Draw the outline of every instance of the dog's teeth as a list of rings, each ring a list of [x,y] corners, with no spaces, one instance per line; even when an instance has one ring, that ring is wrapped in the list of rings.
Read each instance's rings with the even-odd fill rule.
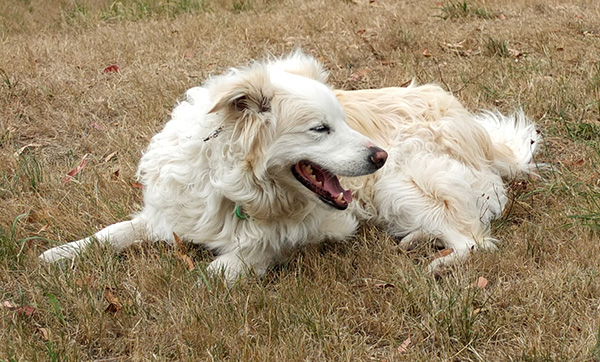
[[[324,186],[322,185],[324,184],[320,181],[319,180],[316,184],[320,187]]]
[[[340,202],[342,201],[344,196],[343,193],[340,193],[336,199],[336,201]]]
[[[306,171],[310,174],[314,173],[313,172],[313,171],[310,165],[307,165],[305,168]]]
[[[311,176],[315,181],[316,179],[316,175],[312,174]]]

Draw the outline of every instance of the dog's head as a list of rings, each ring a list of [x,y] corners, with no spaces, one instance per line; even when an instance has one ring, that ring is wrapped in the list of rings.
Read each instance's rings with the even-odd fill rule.
[[[265,63],[257,63],[245,68],[233,71],[215,81],[210,88],[213,104],[209,113],[217,115],[222,129],[230,135],[227,150],[252,177],[253,188],[260,188],[266,191],[266,199],[282,198],[290,199],[290,195],[273,195],[273,193],[290,193],[310,195],[337,209],[345,209],[352,200],[351,191],[342,188],[337,176],[358,176],[373,173],[384,165],[388,153],[373,145],[368,138],[353,130],[346,124],[344,112],[330,88],[323,83],[327,76],[319,63],[312,57],[296,52],[287,58]]]

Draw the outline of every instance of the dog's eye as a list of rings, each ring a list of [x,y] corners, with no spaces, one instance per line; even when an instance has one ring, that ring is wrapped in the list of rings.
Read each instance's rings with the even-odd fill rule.
[[[329,126],[325,125],[322,124],[322,125],[317,126],[310,129],[310,130],[315,132],[322,133],[326,132],[329,133],[330,131],[330,130]]]

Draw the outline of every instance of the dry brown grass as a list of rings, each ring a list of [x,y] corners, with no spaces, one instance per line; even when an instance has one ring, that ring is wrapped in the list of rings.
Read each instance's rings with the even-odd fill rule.
[[[12,0],[0,4],[0,361],[251,360],[290,361],[310,360],[503,361],[600,361],[600,242],[600,172],[600,3],[593,0],[422,1],[364,0],[302,1],[284,0],[178,1],[156,0]],[[272,271],[263,281],[250,277],[229,290],[218,281],[205,278],[203,270],[212,256],[194,247],[186,251],[198,268],[191,271],[172,249],[162,244],[142,244],[120,254],[98,247],[71,264],[40,265],[35,256],[46,248],[88,235],[101,226],[120,220],[140,208],[140,191],[132,186],[137,160],[150,137],[161,128],[178,96],[210,75],[268,54],[281,54],[299,46],[319,58],[331,71],[332,84],[345,89],[399,85],[408,81],[437,82],[452,91],[471,108],[525,109],[538,123],[546,141],[538,161],[560,163],[548,178],[512,185],[513,205],[493,227],[502,244],[498,253],[476,254],[469,263],[436,280],[422,272],[432,250],[399,251],[395,241],[368,226],[349,242],[298,251],[287,264]],[[66,174],[88,153],[86,168],[70,182],[63,183]],[[103,73],[103,68],[117,63],[121,73]],[[479,276],[490,281],[483,289],[472,285]]]

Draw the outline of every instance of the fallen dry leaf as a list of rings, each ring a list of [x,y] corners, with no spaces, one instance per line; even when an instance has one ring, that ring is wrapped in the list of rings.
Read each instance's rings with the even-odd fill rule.
[[[114,158],[115,158],[118,152],[119,151],[115,151],[111,153],[104,158],[103,162],[105,163],[110,161]]]
[[[41,146],[41,144],[35,143],[30,143],[22,147],[13,154],[17,157],[21,155],[24,151],[32,148],[36,148]]]
[[[99,131],[105,131],[106,129],[103,125],[95,121],[91,123],[91,127]]]
[[[178,250],[176,250],[175,253],[176,257],[186,264],[188,270],[193,270],[195,269],[195,265],[191,258],[188,255],[184,254]]]
[[[63,183],[65,183],[72,179],[72,178],[80,172],[85,167],[86,163],[86,159],[88,155],[89,154],[85,154],[82,158],[78,166],[74,168],[70,171],[67,174],[67,175],[63,181]]]
[[[508,48],[508,52],[515,58],[519,58],[523,55],[519,50],[512,48]]]
[[[371,70],[369,69],[365,69],[363,70],[357,71],[351,74],[351,75],[349,78],[349,80],[355,81],[359,81],[365,76],[371,72]]]
[[[464,44],[466,43],[466,39],[463,40],[457,43],[449,43],[443,42],[440,44],[442,48],[450,50],[460,50],[464,49]]]
[[[398,353],[404,353],[408,352],[408,348],[409,346],[412,342],[410,337],[409,337],[397,348]]]
[[[33,307],[27,306],[21,306],[16,309],[17,313],[20,315],[30,316],[34,314],[35,313],[35,309]]]
[[[18,307],[17,305],[12,302],[6,300],[2,302],[2,306],[9,309],[14,309]]]
[[[104,67],[103,73],[109,73],[113,72],[118,73],[120,72],[120,69],[118,65],[114,64],[109,66],[105,68]]]
[[[35,309],[33,307],[29,306],[20,306],[12,302],[8,301],[2,301],[2,306],[10,310],[14,311],[20,316],[31,316],[35,313]]]
[[[193,261],[185,252],[187,248],[178,235],[174,232],[173,233],[173,234],[176,245],[175,256],[187,265],[188,270],[193,270],[195,269],[195,265]]]
[[[483,277],[479,277],[474,283],[475,286],[481,289],[485,288],[488,285],[489,281],[485,278]]]
[[[143,185],[141,183],[137,182],[131,182],[130,185],[134,188],[141,190],[143,187]]]
[[[106,287],[104,293],[105,300],[110,303],[109,304],[105,311],[115,314],[118,312],[122,309],[122,305],[114,293],[112,288]]]
[[[48,229],[48,225],[46,224],[47,225],[43,225],[41,229],[36,232],[36,235],[39,235],[44,232]]]
[[[579,159],[575,161],[568,161],[562,162],[563,165],[568,166],[580,166],[584,164],[585,164],[585,159]]]
[[[180,237],[174,232],[173,231],[174,240],[177,247],[181,250],[186,250],[186,246],[185,245],[182,241]]]
[[[438,251],[434,253],[434,259],[445,257],[453,253],[455,251],[451,248],[447,248],[449,249],[443,249]]]
[[[433,55],[429,52],[428,48],[426,48],[422,50],[421,54],[426,57],[430,57]]]
[[[353,283],[354,288],[355,287],[371,287],[384,289],[391,288],[395,288],[395,285],[391,283],[380,280],[369,278],[363,278],[358,282]]]
[[[51,339],[51,333],[49,329],[45,328],[37,328],[37,332],[40,336],[40,337],[43,341],[47,341]]]
[[[79,287],[88,286],[90,286],[95,282],[95,278],[91,277],[87,277],[85,278],[76,278],[72,281]]]

